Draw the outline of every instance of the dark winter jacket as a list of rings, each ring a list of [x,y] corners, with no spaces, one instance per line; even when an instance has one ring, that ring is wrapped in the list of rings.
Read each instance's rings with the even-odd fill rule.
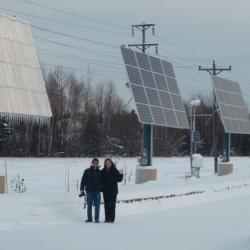
[[[92,191],[101,191],[102,189],[101,172],[99,169],[100,168],[94,169],[94,168],[92,165],[91,167],[85,170],[83,175],[82,178],[80,188],[81,190]]]
[[[114,166],[113,166],[108,170],[105,166],[102,170],[101,173],[103,185],[103,193],[110,194],[114,194],[114,195],[118,193],[118,185],[117,183],[122,181],[123,177],[123,174],[120,174],[116,167]]]

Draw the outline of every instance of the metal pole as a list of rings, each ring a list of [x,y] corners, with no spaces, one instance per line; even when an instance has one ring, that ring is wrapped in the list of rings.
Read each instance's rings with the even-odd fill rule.
[[[230,140],[231,138],[230,133],[224,133],[224,145],[223,160],[225,162],[229,162],[230,160],[230,146],[231,142]]]
[[[190,130],[190,160],[191,172],[191,176],[193,176],[193,156],[192,158],[193,152],[193,115],[192,111],[193,107],[191,104],[191,120],[190,125],[191,123]]]
[[[145,166],[149,166],[152,165],[152,152],[153,148],[152,137],[152,125],[146,124],[144,124],[144,149],[146,149],[147,162],[146,163],[147,165]],[[146,53],[146,44],[145,46],[146,38],[146,26],[142,26],[142,52],[145,53]]]
[[[194,115],[193,120],[193,125],[194,123],[193,127],[193,131],[196,131],[196,124],[195,111],[195,105],[193,108]],[[196,152],[196,144],[197,143],[193,142],[194,151],[194,155]]]
[[[217,173],[218,157],[218,122],[216,121],[217,119],[217,112],[215,112],[214,123],[214,134],[215,132],[214,140],[216,140],[215,143],[216,144],[214,147],[214,169],[215,173]],[[230,66],[227,68],[217,68],[217,67],[214,60],[213,59],[212,68],[201,68],[203,67],[199,66],[199,71],[206,71],[210,74],[214,75],[215,76],[219,74],[224,71],[231,71],[232,67]],[[216,100],[214,95],[213,106],[214,110],[218,109],[217,108],[216,105]],[[225,149],[225,146],[224,147]]]
[[[145,162],[143,158],[141,162],[143,166],[152,166],[153,146],[153,126],[149,124],[144,124],[143,127],[143,147],[142,152],[146,153],[146,160]],[[142,32],[142,43],[140,44],[130,44],[129,47],[134,47],[138,48],[143,52],[141,53],[146,53],[147,49],[152,46],[156,47],[156,52],[158,44],[157,43],[151,44],[153,43],[146,43],[146,31],[150,28],[152,28],[154,34],[154,24],[147,24],[143,23],[143,24],[136,25],[132,25],[132,33],[134,36],[134,27]]]

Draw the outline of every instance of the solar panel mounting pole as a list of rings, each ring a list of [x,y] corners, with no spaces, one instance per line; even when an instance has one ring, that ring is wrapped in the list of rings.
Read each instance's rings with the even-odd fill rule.
[[[213,128],[214,134],[215,144],[214,163],[214,169],[215,173],[217,173],[218,159],[218,132],[216,119],[214,117],[214,130]],[[231,71],[232,67],[230,66],[227,68],[218,68],[216,65],[214,59],[213,61],[212,68],[201,68],[203,67],[199,66],[199,71],[206,71],[210,74],[214,75],[215,76],[219,74],[224,71]],[[224,135],[224,161],[228,162],[230,159],[230,134],[225,132]],[[213,107],[215,111],[217,109],[216,104],[215,95],[213,98]],[[215,115],[218,112],[214,112]],[[216,132],[215,130],[216,127]]]
[[[143,127],[143,140],[141,152],[141,155],[144,156],[144,160],[142,157],[141,165],[144,166],[152,166],[153,146],[153,126],[149,124],[144,124]],[[134,30],[136,29],[142,32],[142,43],[136,44],[130,44],[127,46],[131,47],[135,47],[141,50],[143,52],[141,53],[146,53],[146,50],[151,47],[155,47],[156,51],[156,55],[158,52],[158,43],[146,43],[146,31],[151,28],[152,30],[153,36],[154,34],[154,30],[155,24],[148,24],[144,23],[137,25],[133,25],[131,26],[132,30],[132,34],[134,37]]]

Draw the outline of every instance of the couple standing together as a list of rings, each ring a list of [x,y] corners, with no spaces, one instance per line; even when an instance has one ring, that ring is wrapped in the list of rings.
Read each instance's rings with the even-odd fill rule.
[[[100,210],[101,196],[100,192],[103,192],[103,196],[105,213],[105,223],[113,223],[115,219],[116,200],[118,192],[118,185],[117,183],[122,181],[123,177],[123,171],[118,171],[115,165],[111,159],[107,158],[104,162],[104,167],[101,171],[99,168],[99,160],[96,158],[94,158],[90,167],[84,171],[81,182],[80,189],[81,191],[80,196],[85,195],[86,190],[87,206],[87,219],[85,222],[93,222],[92,213],[92,205],[96,206],[95,207],[95,216],[94,218],[96,223],[99,223],[99,216]]]

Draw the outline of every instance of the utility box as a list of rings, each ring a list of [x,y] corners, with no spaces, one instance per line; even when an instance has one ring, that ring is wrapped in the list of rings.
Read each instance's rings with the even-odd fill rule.
[[[194,154],[192,155],[193,161],[193,168],[202,168],[204,161],[204,157],[202,155],[198,154]]]
[[[233,173],[233,164],[229,162],[222,162],[218,164],[217,171],[217,175],[220,176],[231,174]]]
[[[139,184],[144,183],[148,181],[153,181],[157,179],[157,169],[152,167],[141,167],[141,166],[136,168],[135,184]]]
[[[5,188],[6,186],[5,182],[6,178],[5,176],[0,176],[0,194],[4,194],[6,192]]]
[[[200,170],[203,166],[204,162],[204,157],[202,155],[198,154],[193,154],[192,157],[192,176],[197,176],[195,177],[200,178]]]

